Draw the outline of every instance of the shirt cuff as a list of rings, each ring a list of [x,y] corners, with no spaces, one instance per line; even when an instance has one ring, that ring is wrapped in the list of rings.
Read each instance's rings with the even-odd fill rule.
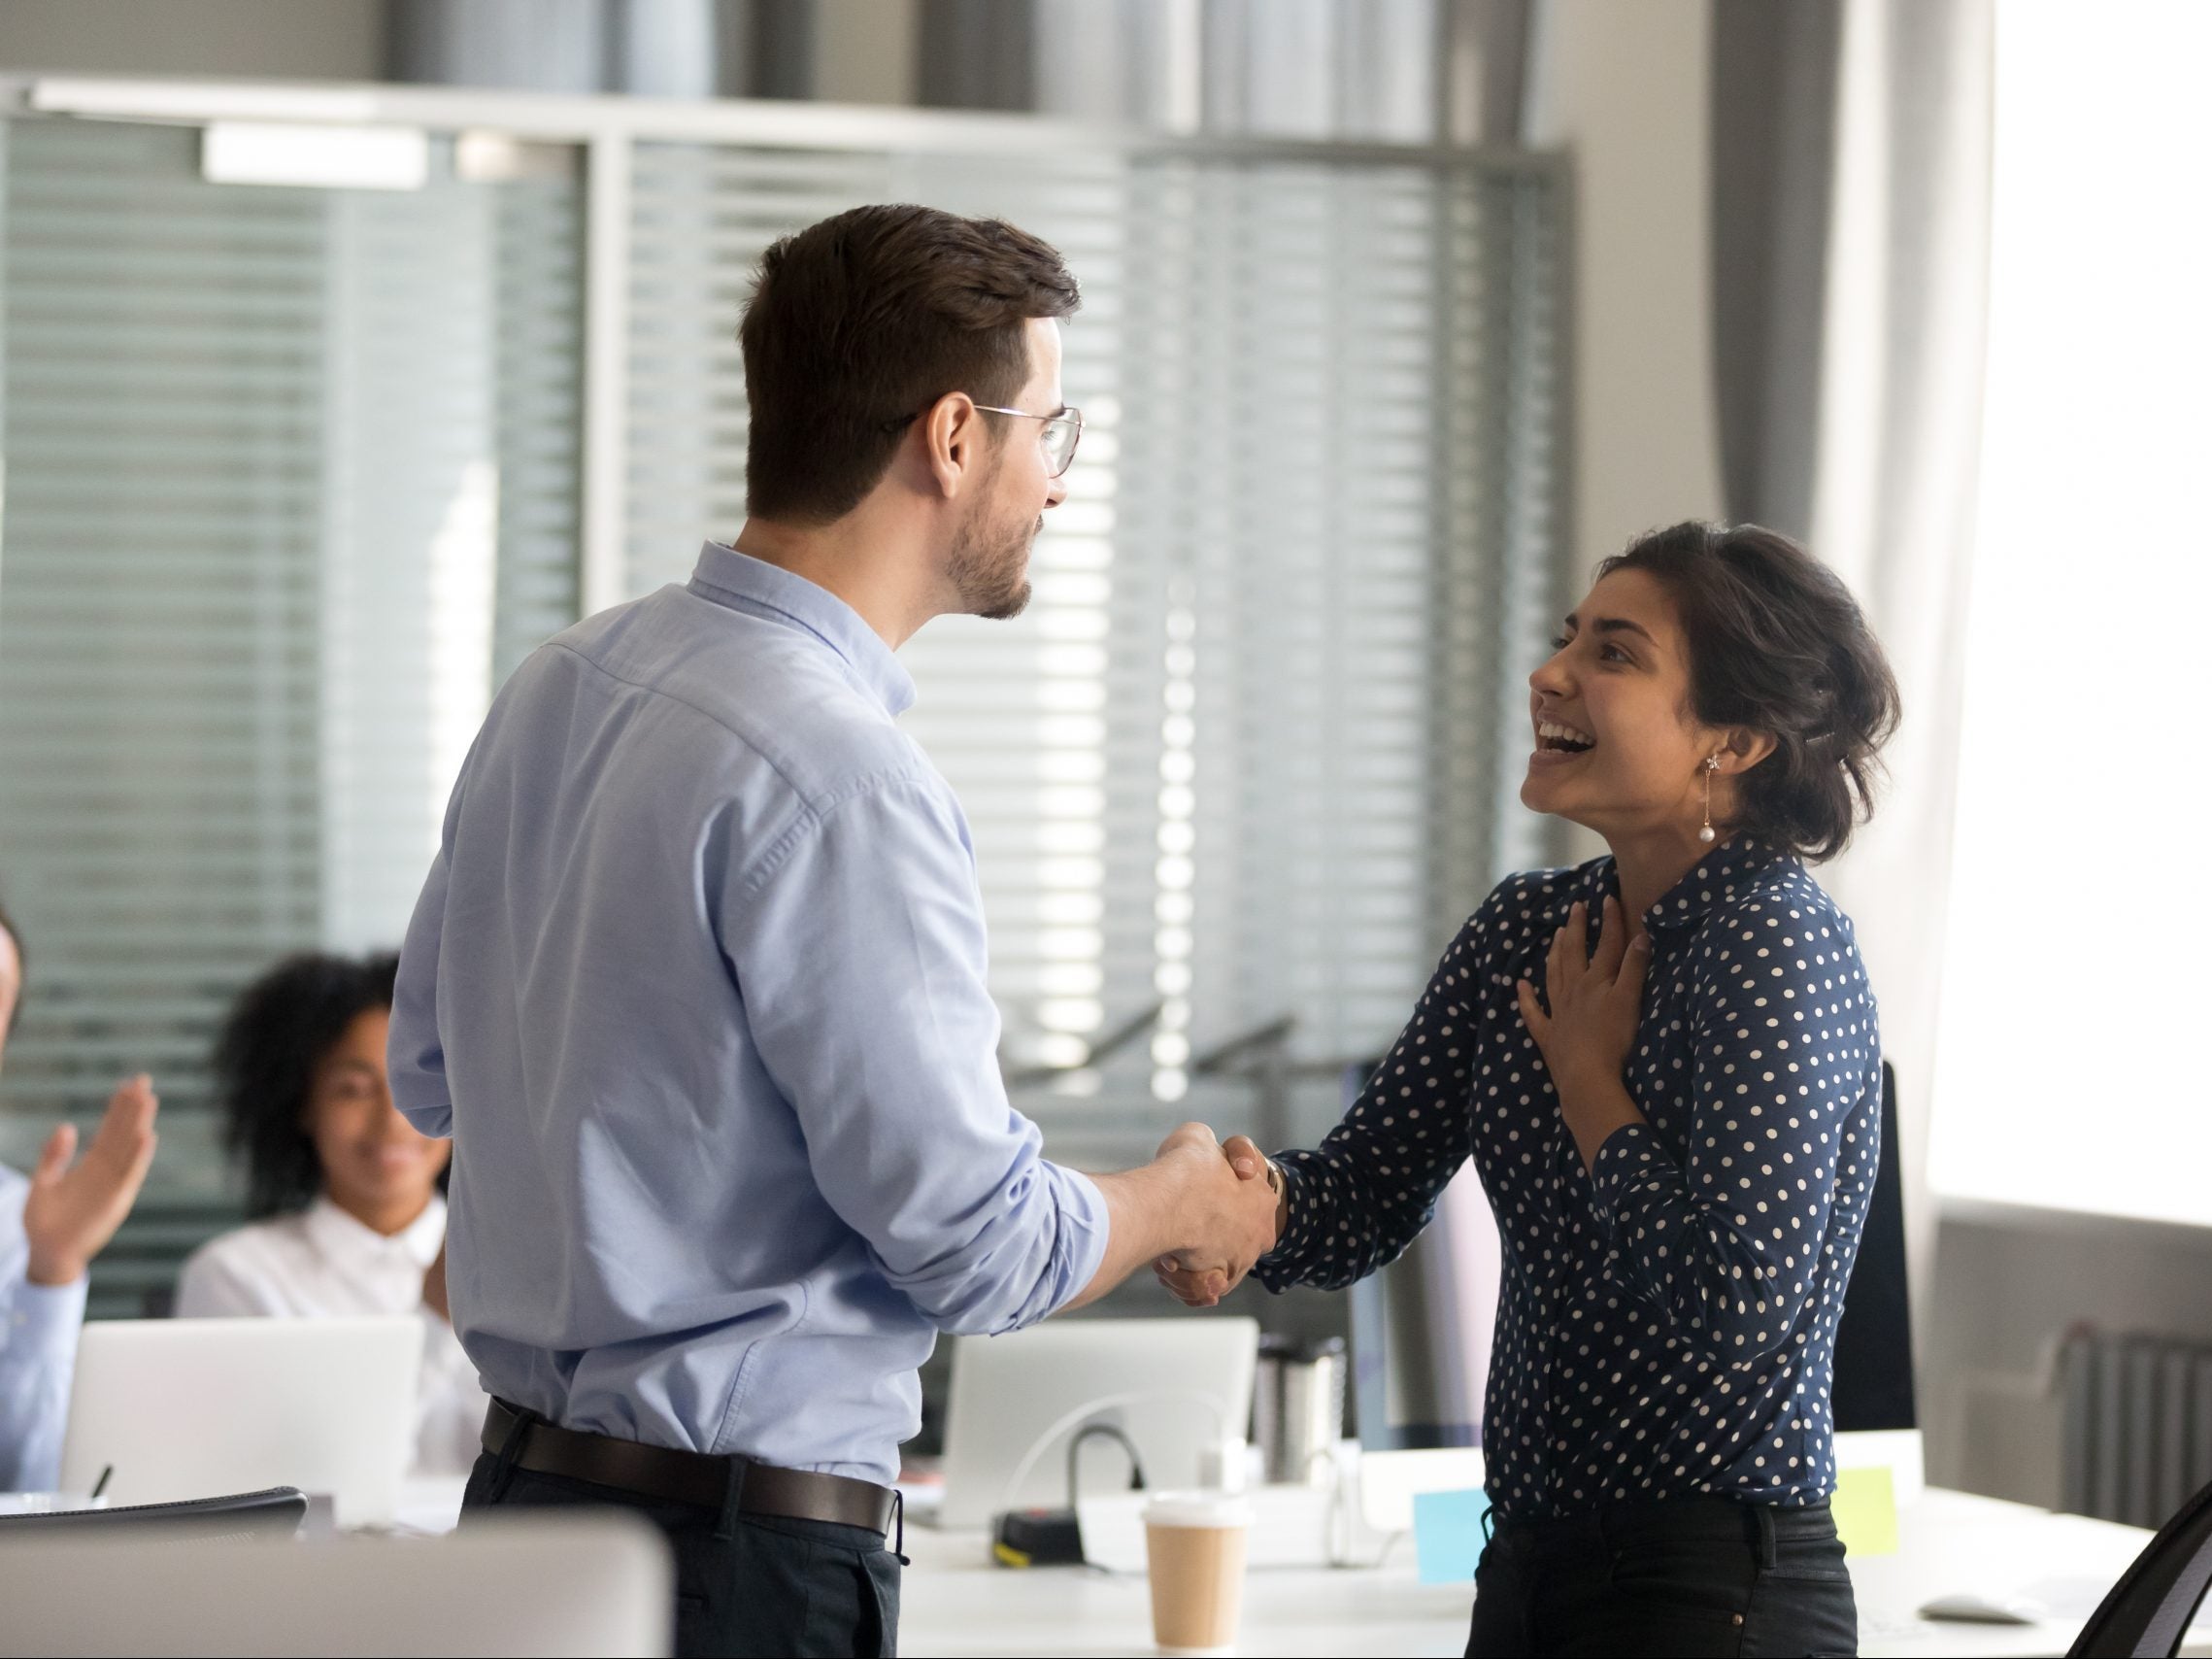
[[[1053,1184],[1059,1226],[1054,1253],[1060,1259],[1059,1292],[1052,1311],[1061,1308],[1089,1286],[1103,1264],[1110,1240],[1111,1218],[1105,1198],[1089,1175],[1047,1162],[1042,1163]]]
[[[1283,1177],[1287,1221],[1273,1248],[1256,1262],[1252,1273],[1268,1291],[1278,1293],[1290,1284],[1299,1282],[1309,1262],[1316,1225],[1311,1177],[1305,1165],[1319,1154],[1307,1149],[1271,1154]]]
[[[1603,1140],[1591,1171],[1593,1193],[1599,1210],[1608,1223],[1630,1187],[1651,1175],[1654,1164],[1665,1167],[1669,1162],[1662,1144],[1647,1123],[1630,1123],[1618,1127]]]
[[[70,1284],[50,1287],[25,1280],[17,1285],[10,1308],[8,1346],[44,1351],[72,1347],[83,1320],[88,1289],[88,1276],[82,1274]]]

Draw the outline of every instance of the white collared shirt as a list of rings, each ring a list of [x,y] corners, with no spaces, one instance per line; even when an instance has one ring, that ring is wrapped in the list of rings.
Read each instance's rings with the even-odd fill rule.
[[[426,1326],[413,1474],[462,1474],[473,1465],[487,1403],[475,1371],[447,1321],[422,1303],[422,1279],[444,1241],[448,1207],[436,1195],[420,1217],[387,1238],[320,1196],[304,1211],[250,1225],[210,1240],[187,1259],[179,1283],[175,1311],[179,1317],[309,1317],[419,1314]]]

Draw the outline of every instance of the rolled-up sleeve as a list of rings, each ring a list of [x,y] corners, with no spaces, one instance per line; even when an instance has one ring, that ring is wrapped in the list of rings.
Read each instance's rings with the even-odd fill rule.
[[[387,1042],[387,1072],[394,1104],[420,1134],[441,1139],[452,1134],[452,1110],[437,1016],[437,974],[448,887],[449,858],[443,846],[437,853],[406,932],[395,981]]]
[[[57,1483],[78,1339],[86,1301],[86,1280],[81,1275],[73,1284],[50,1287],[30,1283],[24,1275],[28,1254],[19,1220],[24,1191],[14,1172],[2,1172],[8,1190],[0,1190],[0,1491],[51,1490]]]
[[[1626,1125],[1607,1137],[1591,1171],[1596,1202],[1612,1222],[1614,1248],[1642,1299],[1665,1311],[1674,1332],[1720,1361],[1748,1367],[1802,1340],[1820,1294],[1821,1258],[1830,1239],[1838,1182],[1870,1189],[1880,1151],[1870,1135],[1851,1128],[1869,1090],[1878,1089],[1880,1065],[1871,993],[1846,921],[1803,917],[1763,905],[1726,919],[1700,997],[1687,1149],[1679,1160],[1648,1125]]]
[[[964,822],[941,782],[922,775],[873,778],[840,800],[810,812],[731,885],[721,905],[720,930],[760,1061],[796,1113],[817,1186],[840,1218],[862,1237],[883,1274],[942,1331],[996,1334],[1031,1324],[1064,1305],[1091,1280],[1104,1255],[1109,1226],[1103,1197],[1089,1178],[1044,1160],[1038,1129],[1009,1104],[997,1064],[998,1013],[988,992],[985,921]]]

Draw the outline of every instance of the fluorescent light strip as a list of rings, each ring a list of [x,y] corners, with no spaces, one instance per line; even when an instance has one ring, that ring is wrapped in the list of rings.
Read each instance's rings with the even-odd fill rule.
[[[414,128],[218,121],[207,125],[202,142],[202,175],[209,183],[400,190],[421,189],[428,177],[428,146],[425,133]]]
[[[361,123],[376,119],[379,99],[373,90],[354,90],[91,79],[58,77],[36,80],[29,92],[29,108],[46,113],[190,121],[221,119]]]

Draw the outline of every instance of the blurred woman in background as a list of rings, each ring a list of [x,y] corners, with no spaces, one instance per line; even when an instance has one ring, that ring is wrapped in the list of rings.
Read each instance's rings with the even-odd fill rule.
[[[445,1314],[442,1255],[447,1216],[442,1190],[452,1145],[420,1135],[393,1107],[386,1077],[385,1048],[396,958],[299,955],[278,965],[241,994],[218,1036],[213,1063],[231,1152],[245,1161],[252,1224],[213,1239],[186,1261],[175,1309],[183,1317],[419,1315],[426,1325],[414,1473],[464,1474],[476,1459],[486,1400]]]

